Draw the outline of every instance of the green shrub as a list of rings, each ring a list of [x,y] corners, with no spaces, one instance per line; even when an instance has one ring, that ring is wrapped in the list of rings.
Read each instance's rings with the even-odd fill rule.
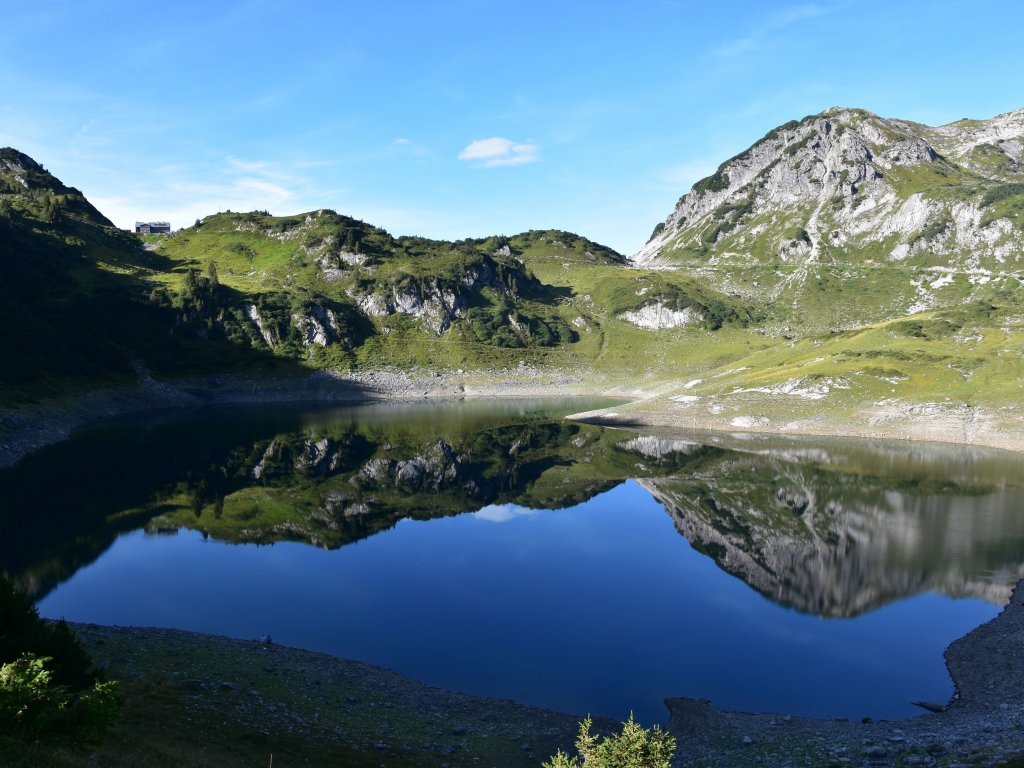
[[[622,733],[601,738],[590,734],[592,722],[588,716],[580,725],[580,731],[576,741],[577,757],[571,757],[560,751],[549,761],[542,764],[544,768],[633,768],[669,768],[670,760],[676,745],[675,738],[657,726],[648,730],[636,723],[631,713],[629,720],[623,724]]]
[[[986,191],[982,197],[981,202],[981,207],[986,207],[1010,198],[1024,195],[1024,183],[1009,183],[996,186]]]
[[[86,687],[93,682],[90,659],[64,621],[50,623],[41,619],[31,599],[15,589],[6,578],[0,577],[0,664],[7,664],[28,653],[52,659],[50,667],[56,683],[74,688]]]
[[[79,739],[97,738],[116,719],[118,707],[116,683],[102,681],[92,668],[92,661],[64,621],[53,623],[41,619],[31,599],[14,588],[7,579],[0,577],[0,731],[32,738],[44,736]]]
[[[116,721],[119,706],[116,682],[95,682],[90,688],[75,692],[68,686],[56,684],[53,680],[53,672],[46,667],[54,661],[48,657],[37,657],[33,654],[24,654],[16,660],[0,667],[0,732],[10,732],[29,738],[44,736],[94,740]]]
[[[729,174],[724,169],[726,164],[722,164],[714,174],[708,177],[703,178],[694,184],[692,189],[698,193],[705,192],[712,192],[721,191],[728,188],[730,181]]]

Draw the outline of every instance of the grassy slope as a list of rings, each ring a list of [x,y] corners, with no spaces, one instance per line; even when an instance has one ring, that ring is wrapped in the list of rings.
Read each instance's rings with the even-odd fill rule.
[[[327,237],[336,237],[325,250],[337,249],[339,223],[352,221],[329,213],[286,218],[249,214],[218,214],[164,242],[158,250],[173,266],[158,278],[172,290],[179,290],[188,265],[202,271],[215,262],[221,283],[249,296],[268,291],[315,293],[346,303],[354,292],[444,273],[463,274],[483,257],[505,245],[543,285],[538,291],[522,292],[516,303],[521,314],[555,317],[576,331],[576,342],[547,347],[503,348],[479,341],[464,320],[441,335],[424,330],[421,320],[399,315],[372,319],[375,332],[342,363],[355,368],[388,364],[406,367],[417,365],[441,370],[514,368],[520,361],[555,368],[592,371],[610,380],[627,368],[645,382],[664,378],[685,352],[697,360],[722,358],[724,342],[746,352],[748,340],[733,332],[739,320],[749,316],[747,305],[683,274],[638,271],[627,266],[619,254],[565,232],[531,232],[510,237],[448,243],[412,238],[393,239],[378,230],[360,244],[360,252],[368,258],[367,266],[342,268],[343,276],[327,282],[316,265],[316,255]],[[715,301],[735,316],[715,333],[702,328],[653,332],[618,319],[617,314],[645,303],[645,296],[665,292],[689,296],[699,305]],[[483,306],[498,299],[494,291],[485,288],[478,300]],[[303,223],[282,234],[276,231],[282,224],[299,219]]]
[[[1022,377],[1024,274],[1015,243],[1024,224],[1024,187],[1016,181],[1021,170],[994,145],[981,145],[957,165],[940,156],[936,162],[886,169],[883,177],[902,201],[916,194],[939,211],[919,232],[873,240],[868,235],[837,247],[821,241],[818,261],[783,253],[785,243],[797,244],[814,207],[806,204],[765,210],[730,203],[686,226],[662,254],[685,271],[755,304],[764,321],[744,336],[753,346],[726,349],[721,360],[702,364],[688,353],[675,387],[666,387],[660,398],[625,411],[669,421],[683,406],[669,398],[695,396],[725,403],[730,416],[756,414],[773,422],[829,418],[833,422],[862,420],[876,402],[909,409],[921,404],[942,403],[951,408],[979,407],[1020,436],[1019,383]],[[981,226],[1002,219],[1009,227],[991,236],[1010,251],[1002,256],[981,255],[951,239],[953,206],[980,205]],[[802,387],[835,379],[845,382],[820,399],[752,392],[799,380]],[[821,208],[817,224],[821,233],[832,232],[845,206],[862,206],[863,187],[849,199],[838,196]],[[704,414],[704,402],[686,406],[689,421],[698,410]],[[901,244],[910,248],[901,260],[889,256]],[[730,419],[707,418],[706,423],[727,427]],[[721,225],[717,240],[709,241],[708,232]],[[684,389],[683,382],[700,378],[702,383]]]

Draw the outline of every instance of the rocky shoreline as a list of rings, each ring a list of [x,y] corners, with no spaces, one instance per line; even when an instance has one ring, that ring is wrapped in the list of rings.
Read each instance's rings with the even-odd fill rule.
[[[636,397],[645,394],[638,390],[625,390],[585,374],[547,371],[524,365],[497,371],[440,373],[417,370],[382,369],[352,373],[318,372],[302,378],[257,380],[226,375],[166,383],[141,375],[136,386],[98,390],[65,402],[16,409],[0,409],[0,470],[11,467],[26,456],[66,438],[75,430],[115,418],[159,410],[218,404],[309,402],[342,404],[385,401],[454,400],[469,398],[516,398],[592,396]]]
[[[1024,414],[991,414],[979,409],[936,413],[906,408],[866,406],[855,418],[830,419],[824,415],[777,424],[748,420],[738,426],[731,410],[719,418],[700,413],[656,397],[657,383],[631,387],[586,370],[566,371],[522,365],[502,370],[439,372],[385,368],[351,373],[319,372],[293,379],[251,379],[227,375],[165,383],[140,373],[138,385],[91,392],[67,402],[19,409],[0,409],[0,469],[9,468],[29,454],[67,438],[74,430],[114,418],[150,411],[212,404],[305,402],[348,403],[399,401],[604,396],[631,400],[625,405],[573,414],[570,419],[611,426],[660,428],[693,431],[755,433],[950,443],[1024,452]]]
[[[269,639],[243,640],[168,629],[72,624],[74,631],[97,664],[121,684],[124,704],[121,722],[111,736],[115,764],[121,760],[116,742],[156,741],[132,746],[139,764],[167,764],[167,760],[197,748],[201,755],[189,763],[203,765],[231,765],[240,757],[243,765],[294,764],[372,766],[492,766],[504,768],[534,768],[558,750],[572,748],[581,717],[432,687],[379,667],[311,651],[277,645]],[[615,722],[597,719],[599,732],[615,730]],[[148,728],[159,727],[161,739],[143,739]]]
[[[634,428],[651,427],[702,432],[808,436],[897,441],[930,442],[991,448],[1024,453],[1024,415],[1017,413],[997,413],[978,407],[949,408],[941,404],[866,404],[853,416],[801,413],[785,419],[771,419],[758,415],[758,400],[736,398],[727,402],[720,415],[705,413],[668,399],[646,398],[626,405],[572,414],[569,419],[601,425]]]

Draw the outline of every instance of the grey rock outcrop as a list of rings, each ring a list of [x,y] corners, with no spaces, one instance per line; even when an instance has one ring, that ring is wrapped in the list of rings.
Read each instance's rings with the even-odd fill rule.
[[[1014,222],[1001,217],[984,194],[995,188],[986,185],[1016,183],[1024,179],[1024,109],[984,121],[962,121],[935,128],[904,121],[885,119],[863,110],[835,108],[773,130],[748,150],[722,164],[714,175],[695,184],[632,260],[637,266],[674,268],[680,265],[740,258],[775,258],[809,265],[857,258],[903,260],[913,255],[927,267],[975,270],[982,276],[1020,265],[1024,256],[1024,233]]]
[[[326,347],[334,343],[341,343],[344,348],[348,349],[352,348],[352,342],[345,335],[334,311],[319,304],[315,304],[306,312],[298,312],[293,314],[291,319],[294,326],[300,333],[303,345],[307,346],[314,345]]]

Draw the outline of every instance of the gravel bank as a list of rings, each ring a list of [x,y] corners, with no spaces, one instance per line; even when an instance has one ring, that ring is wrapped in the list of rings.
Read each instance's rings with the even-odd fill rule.
[[[156,724],[138,721],[137,711],[155,700],[164,703],[164,708],[147,712],[143,717],[159,716],[164,752],[173,754],[183,740],[209,753],[210,765],[223,765],[215,750],[242,754],[245,764],[266,766],[272,753],[276,765],[299,764],[535,768],[558,750],[572,748],[581,717],[521,705],[509,700],[489,699],[429,687],[379,667],[258,640],[247,641],[174,630],[72,624],[74,630],[97,663],[122,684],[127,704],[117,736],[130,740]],[[139,764],[161,764],[156,747],[142,745]],[[617,726],[615,722],[600,720],[597,727],[604,732]],[[148,698],[143,707],[130,707],[141,696]]]
[[[715,432],[862,438],[876,440],[894,440],[959,444],[1024,452],[1024,416],[1018,410],[1011,413],[988,412],[981,408],[952,408],[939,404],[880,404],[866,405],[854,415],[818,413],[814,415],[783,419],[762,416],[756,402],[728,402],[717,415],[692,407],[692,403],[653,398],[635,401],[626,405],[574,414],[568,417],[574,420],[611,426],[652,427]]]
[[[296,379],[249,379],[224,375],[166,383],[141,375],[137,386],[90,392],[71,401],[15,410],[0,409],[0,470],[14,465],[24,457],[48,445],[64,440],[76,429],[113,418],[148,411],[223,403],[275,403],[292,402],[353,403],[392,400],[539,397],[560,397],[602,395],[632,398],[648,394],[641,390],[627,390],[585,372],[564,372],[525,365],[501,370],[439,373],[420,370],[381,369],[354,373],[320,372]]]

